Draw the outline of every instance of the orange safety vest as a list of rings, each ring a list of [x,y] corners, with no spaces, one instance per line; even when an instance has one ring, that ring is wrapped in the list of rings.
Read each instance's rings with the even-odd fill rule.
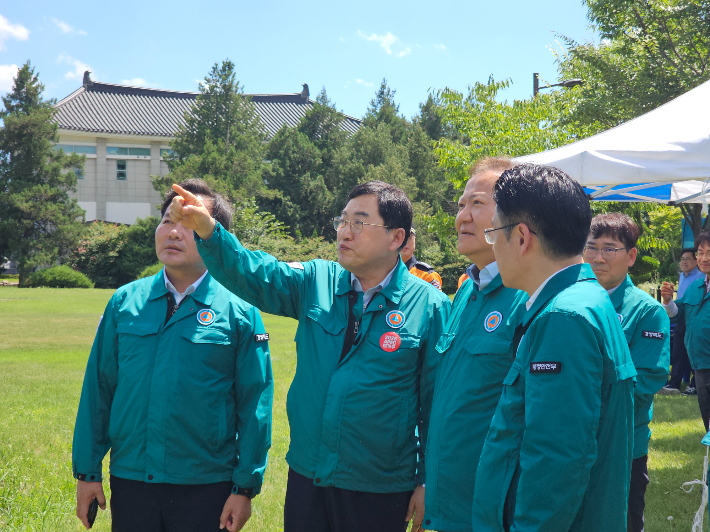
[[[439,274],[434,269],[434,268],[426,263],[418,261],[413,255],[408,262],[405,264],[411,273],[412,274],[424,280],[440,290],[442,289],[442,280]]]

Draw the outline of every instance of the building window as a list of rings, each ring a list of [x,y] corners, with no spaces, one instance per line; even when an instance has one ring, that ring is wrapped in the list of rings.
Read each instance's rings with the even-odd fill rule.
[[[84,179],[85,174],[83,169],[79,167],[74,167],[73,170],[78,180],[79,179]]]
[[[66,153],[88,154],[92,155],[96,155],[96,146],[71,145],[63,144],[56,144],[52,147],[57,151],[62,150]]]
[[[150,156],[150,148],[133,148],[123,147],[107,146],[106,151],[107,155],[119,155],[142,156]]]
[[[117,180],[126,180],[127,178],[126,160],[118,160],[116,161],[117,167],[117,172],[116,176]]]
[[[73,146],[74,150],[74,153],[81,154],[90,154],[95,155],[96,153],[96,146],[85,146],[75,145]]]

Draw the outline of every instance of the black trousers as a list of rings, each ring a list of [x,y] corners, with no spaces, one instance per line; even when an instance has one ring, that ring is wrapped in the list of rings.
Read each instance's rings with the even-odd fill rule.
[[[689,358],[684,342],[685,330],[685,322],[679,322],[676,326],[673,334],[672,345],[672,363],[671,374],[667,386],[674,388],[679,389],[683,378],[691,369]],[[694,379],[690,382],[690,386],[694,385]]]
[[[152,484],[119,478],[111,475],[110,479],[111,495],[112,532],[220,532],[219,521],[225,502],[231,493],[232,481],[210,484],[196,485]]]
[[[710,414],[710,369],[700,369],[695,370],[696,386],[700,411],[706,432],[708,431]]]
[[[315,487],[313,480],[297,473],[289,468],[288,479],[284,511],[284,532],[404,532],[408,526],[405,518],[410,500],[413,491],[394,493],[377,493],[361,492],[332,487]]]
[[[647,466],[648,455],[644,456],[632,460],[632,465],[629,496],[627,527],[627,532],[643,532],[644,528],[644,519],[643,515],[645,506],[645,493],[649,480]]]

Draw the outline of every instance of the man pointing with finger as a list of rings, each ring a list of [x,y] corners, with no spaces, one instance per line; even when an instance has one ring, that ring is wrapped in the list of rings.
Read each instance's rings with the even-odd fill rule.
[[[284,512],[284,532],[382,532],[403,531],[414,514],[413,530],[418,530],[423,514],[423,488],[425,477],[423,454],[425,450],[437,358],[436,345],[449,311],[450,300],[433,286],[410,274],[398,255],[408,239],[412,222],[411,204],[400,188],[381,182],[371,182],[354,187],[340,216],[334,219],[338,246],[338,263],[320,260],[298,263],[282,263],[266,253],[248,251],[210,215],[199,199],[177,186],[173,187],[182,197],[174,198],[170,215],[185,226],[194,229],[200,253],[210,273],[232,292],[264,311],[297,319],[297,370],[288,395],[287,408],[291,437],[287,460],[290,467]]]

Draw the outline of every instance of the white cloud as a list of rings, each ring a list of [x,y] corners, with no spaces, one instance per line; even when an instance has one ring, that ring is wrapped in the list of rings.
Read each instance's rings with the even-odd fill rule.
[[[29,38],[29,30],[20,24],[11,24],[8,19],[0,15],[0,51],[5,50],[4,42],[9,39],[26,40]]]
[[[373,83],[367,82],[361,79],[355,79],[356,83],[363,85],[367,87],[373,87],[374,85]]]
[[[71,70],[65,73],[65,78],[70,79],[83,80],[84,72],[91,69],[88,65],[78,60],[67,55],[61,54],[57,59],[57,63],[64,63],[72,66],[74,70]],[[95,82],[94,76],[91,77]]]
[[[411,53],[411,49],[409,46],[405,46],[399,39],[390,32],[385,35],[381,35],[373,34],[369,36],[358,30],[360,37],[368,41],[373,41],[378,43],[385,51],[389,55],[400,58],[405,56]]]
[[[440,43],[435,45],[436,48],[442,51],[445,51],[447,49],[445,45]]]
[[[0,93],[4,93],[9,92],[12,88],[14,79],[16,76],[19,69],[17,65],[14,64],[10,65],[0,65]]]
[[[130,79],[125,79],[121,81],[122,84],[137,87],[149,87],[153,84],[150,84],[149,82],[142,78],[134,78]]]
[[[62,32],[66,34],[75,33],[81,35],[87,35],[87,32],[82,30],[76,30],[71,26],[64,22],[55,18],[52,19],[55,24]]]

